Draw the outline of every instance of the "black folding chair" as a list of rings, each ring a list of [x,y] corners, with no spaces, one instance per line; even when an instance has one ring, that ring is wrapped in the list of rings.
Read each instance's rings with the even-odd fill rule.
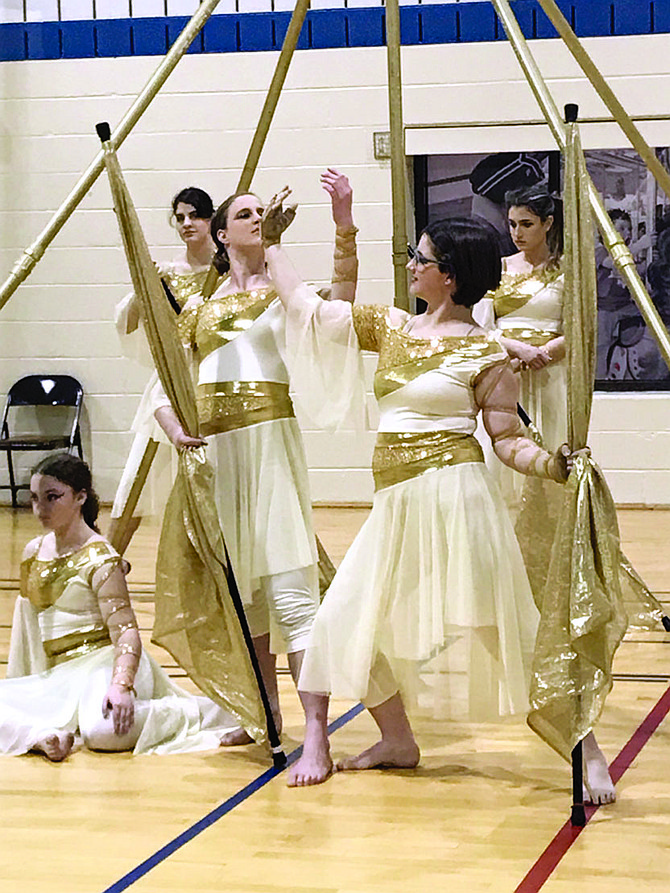
[[[59,449],[65,449],[70,452],[78,451],[79,457],[83,458],[80,427],[80,417],[83,398],[83,390],[81,384],[74,378],[68,375],[48,374],[33,374],[19,379],[9,390],[4,410],[0,432],[0,450],[6,452],[10,485],[0,485],[0,489],[11,489],[12,507],[17,508],[17,492],[21,489],[29,489],[29,484],[16,484],[12,457],[13,452],[34,451],[47,451]],[[11,433],[9,425],[10,412],[12,408],[29,406],[44,407],[71,406],[75,410],[69,433],[55,434],[42,433],[34,434]]]

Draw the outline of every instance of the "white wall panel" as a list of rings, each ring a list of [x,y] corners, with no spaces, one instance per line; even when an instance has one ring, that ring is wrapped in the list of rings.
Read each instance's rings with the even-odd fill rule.
[[[61,20],[89,20],[94,18],[93,5],[93,0],[60,0]]]
[[[130,0],[96,0],[95,5],[96,18],[101,19],[105,19],[126,18],[130,16]]]
[[[165,14],[165,0],[131,0],[132,4],[132,13],[133,17],[158,17]]]
[[[30,22],[51,21],[58,20],[58,0],[26,0],[26,21]]]
[[[198,8],[198,0],[166,0],[167,4],[167,16],[192,16]]]
[[[24,7],[23,0],[0,0],[0,24],[9,23],[24,22]]]

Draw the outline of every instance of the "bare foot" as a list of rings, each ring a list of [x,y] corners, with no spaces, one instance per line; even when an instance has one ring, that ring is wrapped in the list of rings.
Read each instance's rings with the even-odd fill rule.
[[[43,738],[36,742],[32,749],[41,753],[47,757],[50,761],[57,762],[63,761],[70,753],[74,744],[74,736],[72,732],[67,732],[55,731],[48,734]]]
[[[224,734],[220,740],[220,746],[225,747],[253,744],[255,740],[241,727]]]
[[[602,805],[612,803],[616,801],[616,791],[609,772],[607,762],[593,734],[589,733],[583,740],[584,784],[584,803],[595,805]]]
[[[343,759],[337,763],[337,771],[362,770],[376,768],[413,768],[418,765],[420,757],[419,748],[413,740],[398,742],[390,742],[383,739],[357,756]]]
[[[255,743],[253,738],[243,728],[239,727],[229,732],[223,734],[220,740],[220,746],[225,747],[249,745]],[[277,733],[281,735],[282,725],[282,719],[280,714],[274,716]]]
[[[297,762],[290,767],[287,784],[289,786],[307,786],[320,784],[326,781],[331,775],[333,771],[333,767],[328,740],[322,736],[316,736],[311,740],[306,736],[303,750],[303,754]]]

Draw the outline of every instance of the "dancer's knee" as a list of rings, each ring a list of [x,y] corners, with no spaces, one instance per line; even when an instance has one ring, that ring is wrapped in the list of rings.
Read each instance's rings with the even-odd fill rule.
[[[316,592],[314,569],[310,567],[290,571],[264,578],[264,589],[273,618],[285,643],[287,652],[291,653],[304,650],[306,646],[318,605],[318,598]]]
[[[141,730],[140,724],[136,722],[126,734],[122,735],[115,734],[112,715],[107,718],[102,717],[84,728],[80,728],[81,737],[86,747],[91,750],[106,752],[119,752],[133,750]]]

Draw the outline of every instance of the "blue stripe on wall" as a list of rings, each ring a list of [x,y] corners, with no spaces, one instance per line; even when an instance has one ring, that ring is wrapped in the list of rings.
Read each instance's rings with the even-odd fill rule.
[[[163,17],[105,20],[0,24],[0,61],[128,56],[133,55],[163,55],[189,19],[182,17]],[[402,43],[406,45],[492,41],[506,38],[490,2],[463,2],[458,4],[404,6],[400,7]],[[661,33],[670,33],[670,0],[557,0],[579,37]],[[290,17],[288,12],[215,15],[209,20],[190,48],[189,53],[214,53],[268,51],[280,48]],[[385,45],[385,20],[383,7],[366,8],[309,10],[298,45],[299,49],[375,46]],[[527,38],[548,38],[558,36],[536,0],[514,0],[513,9]]]

